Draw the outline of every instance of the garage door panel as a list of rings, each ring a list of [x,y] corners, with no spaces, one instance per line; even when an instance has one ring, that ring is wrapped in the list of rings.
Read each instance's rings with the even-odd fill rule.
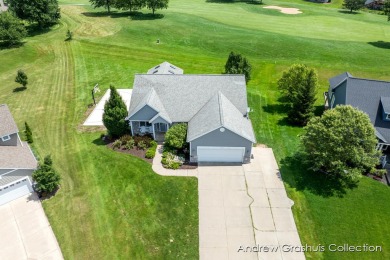
[[[33,190],[28,178],[24,178],[26,179],[21,180],[9,185],[5,186],[0,189],[0,206],[18,198],[28,194],[32,192]]]
[[[243,162],[243,160],[245,149],[244,147],[217,147],[203,146],[199,146],[197,149],[197,154],[199,163],[200,162]]]

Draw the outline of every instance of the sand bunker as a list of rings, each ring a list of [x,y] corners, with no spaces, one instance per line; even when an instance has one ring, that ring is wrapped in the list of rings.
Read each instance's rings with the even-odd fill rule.
[[[287,14],[298,14],[303,13],[297,8],[285,8],[277,6],[267,6],[262,8],[270,9],[274,9],[278,10],[282,13]]]

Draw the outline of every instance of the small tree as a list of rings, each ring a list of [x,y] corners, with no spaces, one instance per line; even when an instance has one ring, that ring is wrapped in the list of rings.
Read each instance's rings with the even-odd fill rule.
[[[66,40],[69,41],[73,39],[73,33],[69,30],[67,30],[66,36]]]
[[[308,69],[308,71],[303,79],[303,81],[298,83],[295,95],[292,96],[292,104],[291,108],[288,113],[288,117],[290,121],[294,124],[301,125],[306,125],[309,120],[314,114],[314,104],[316,100],[317,88],[318,84],[317,73],[312,69]]]
[[[38,169],[33,173],[32,177],[35,182],[37,182],[36,190],[39,192],[46,192],[50,193],[55,191],[58,187],[61,179],[59,175],[54,169],[52,166],[52,161],[50,155],[46,156],[43,163],[39,165]]]
[[[320,117],[316,117],[312,118],[304,129],[305,131],[301,138],[301,140],[308,164],[312,170],[323,172],[337,176],[340,175],[346,175],[352,177],[358,176],[363,173],[372,171],[379,162],[380,152],[376,150],[377,141],[374,129],[367,114],[349,105],[347,106],[337,106],[334,109],[328,110]]]
[[[19,19],[13,15],[9,12],[0,12],[0,41],[9,46],[20,44],[24,37],[26,37],[27,33],[26,29],[25,28],[20,19]]]
[[[28,78],[26,74],[23,70],[19,69],[17,72],[17,75],[15,79],[15,82],[21,84],[25,89],[28,83]]]
[[[25,123],[25,131],[26,141],[29,143],[33,143],[33,140],[32,133],[31,129],[27,123],[26,121]]]
[[[231,52],[225,65],[225,74],[244,74],[246,82],[248,82],[251,78],[251,66],[248,60],[240,54],[237,54],[233,52]]]
[[[168,130],[165,135],[165,143],[169,146],[177,149],[181,149],[185,146],[186,142],[187,130],[187,124],[183,123],[181,123],[173,126],[169,129]]]
[[[125,119],[127,115],[127,110],[126,106],[121,97],[118,93],[114,86],[110,85],[110,91],[111,91],[109,100],[106,103],[104,107],[103,122],[108,131],[109,135],[115,137],[119,137],[129,132],[129,128],[128,123]]]
[[[308,75],[311,70],[306,65],[300,64],[293,64],[288,70],[284,71],[282,76],[278,81],[278,87],[282,94],[286,97],[287,101],[292,103],[295,99],[295,97],[299,89],[301,89],[307,80]]]
[[[146,7],[151,10],[154,16],[156,10],[159,9],[166,9],[168,8],[168,4],[169,0],[145,0]]]
[[[365,0],[344,0],[343,5],[344,8],[350,10],[350,14],[351,13],[354,11],[356,11],[364,7]]]

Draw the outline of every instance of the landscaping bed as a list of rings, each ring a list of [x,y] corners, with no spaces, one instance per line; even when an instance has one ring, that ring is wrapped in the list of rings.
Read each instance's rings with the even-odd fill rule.
[[[110,139],[109,137],[105,136],[102,137],[103,140],[109,148],[120,152],[130,154],[146,161],[147,162],[152,163],[154,158],[157,146],[157,142],[153,141],[151,137],[146,135],[144,136],[137,136],[133,137],[126,135],[120,138],[114,139]]]

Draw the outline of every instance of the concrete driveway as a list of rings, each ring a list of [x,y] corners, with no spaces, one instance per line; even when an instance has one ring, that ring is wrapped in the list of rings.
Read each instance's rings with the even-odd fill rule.
[[[103,122],[102,119],[104,111],[104,107],[110,96],[110,89],[108,89],[86,120],[83,125],[86,126],[103,126]],[[130,106],[130,102],[132,94],[132,89],[117,89],[118,94],[121,96],[126,106],[127,110],[128,110]]]
[[[51,259],[55,260],[59,259],[63,259],[63,257],[55,236],[43,210],[42,206],[35,193],[22,197],[7,204],[0,206],[0,259],[21,260],[26,259]]]
[[[198,177],[199,203],[199,227],[200,259],[220,260],[231,259],[289,259],[296,260],[305,259],[304,253],[295,251],[290,253],[292,247],[302,247],[291,209],[293,202],[287,196],[283,182],[272,149],[255,147],[251,150],[254,156],[250,164],[238,165],[201,165],[195,170],[169,170],[162,167],[161,162],[162,147],[159,145],[152,167],[155,172],[164,176]]]
[[[300,252],[288,252],[291,246],[301,246],[300,240],[291,210],[293,203],[287,196],[272,150],[268,148],[253,148],[254,158],[250,164],[240,165],[230,165],[220,166],[206,165],[198,167],[199,191],[199,224],[200,246],[200,259],[305,259],[304,254]]]

